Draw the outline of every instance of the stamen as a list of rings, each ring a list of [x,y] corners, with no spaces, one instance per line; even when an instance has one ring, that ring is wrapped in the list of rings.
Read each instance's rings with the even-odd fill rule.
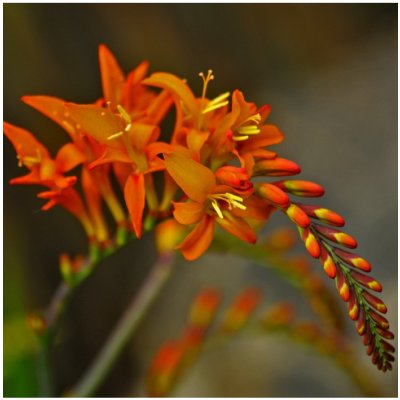
[[[21,167],[24,165],[29,168],[35,166],[33,165],[39,164],[42,162],[42,158],[39,149],[36,149],[36,156],[26,156],[22,157],[18,155],[17,156],[18,162],[18,166]]]
[[[261,129],[259,128],[259,124],[261,121],[261,116],[258,112],[257,114],[252,115],[245,119],[237,129],[236,129],[232,138],[235,141],[243,141],[248,139],[250,135],[256,135],[260,133]]]
[[[248,139],[250,137],[248,136],[234,136],[231,138],[235,141],[244,141]]]
[[[209,82],[214,79],[213,71],[210,68],[207,73],[207,76],[205,76],[203,72],[200,72],[199,75],[202,79],[203,80],[203,84],[202,99],[205,99],[207,88]]]
[[[211,200],[211,204],[213,208],[216,212],[219,218],[223,219],[224,217],[218,201],[224,202],[226,203],[229,210],[231,210],[235,208],[240,208],[238,209],[245,210],[247,207],[243,204],[243,198],[239,196],[235,195],[231,193],[227,193],[223,194],[212,194],[207,197]]]
[[[125,121],[128,124],[126,125],[130,125],[132,121],[131,122],[131,118],[127,111],[120,105],[117,105],[117,108],[121,116]]]
[[[120,137],[125,133],[123,132],[128,132],[131,128],[132,127],[132,123],[130,115],[127,112],[121,105],[117,105],[117,108],[122,118],[123,118],[127,125],[125,126],[124,131],[120,131],[111,135],[107,137],[107,140],[113,140]]]
[[[107,140],[113,140],[120,137],[124,134],[124,131],[120,131],[120,132],[115,133],[107,137]]]
[[[224,217],[222,212],[216,200],[212,200],[212,206],[216,212],[219,218],[223,219]]]
[[[257,126],[253,125],[248,125],[250,126],[245,126],[238,129],[238,131],[240,134],[247,135],[257,134],[260,133],[260,129]]]
[[[229,101],[227,100],[220,103],[210,105],[211,102],[209,102],[208,106],[204,109],[202,110],[202,114],[205,114],[209,112],[222,107],[229,104]]]

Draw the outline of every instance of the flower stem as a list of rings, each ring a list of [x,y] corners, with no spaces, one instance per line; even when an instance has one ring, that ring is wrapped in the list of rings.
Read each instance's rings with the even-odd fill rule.
[[[148,310],[154,301],[171,274],[173,263],[173,258],[172,254],[162,254],[155,263],[148,277],[138,293],[134,297],[112,333],[98,355],[94,360],[86,373],[83,377],[66,395],[70,397],[90,397],[99,387],[117,360],[121,352],[130,339]]]

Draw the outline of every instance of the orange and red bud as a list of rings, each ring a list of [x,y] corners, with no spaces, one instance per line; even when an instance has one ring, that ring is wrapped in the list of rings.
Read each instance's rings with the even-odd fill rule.
[[[317,219],[321,222],[331,225],[336,226],[341,226],[345,225],[345,220],[338,214],[328,209],[317,206],[307,205],[301,204],[297,204],[309,217]]]
[[[238,330],[244,326],[252,313],[261,300],[261,291],[256,288],[247,288],[240,293],[235,299],[228,309],[226,313],[221,327],[223,331],[229,332],[233,332]]]
[[[371,265],[367,261],[356,254],[350,253],[346,251],[336,248],[335,249],[335,254],[343,261],[349,265],[366,272],[370,272],[371,270]]]
[[[341,298],[346,302],[348,302],[350,297],[350,289],[349,284],[345,275],[341,269],[337,267],[336,284],[337,290]]]
[[[311,222],[309,218],[305,212],[299,207],[295,204],[291,204],[289,207],[284,210],[283,210],[290,219],[297,225],[302,228],[307,228],[310,224]]]
[[[290,200],[287,194],[275,185],[267,183],[264,183],[257,185],[256,190],[258,195],[276,207],[280,208],[284,208],[289,206]]]
[[[303,197],[321,197],[324,193],[324,188],[316,183],[310,181],[300,180],[284,180],[272,183],[283,190],[296,196]]]
[[[323,236],[328,239],[334,242],[342,245],[349,248],[353,249],[357,247],[357,241],[351,236],[339,230],[320,225],[314,225],[315,229]]]
[[[252,176],[276,176],[274,177],[282,176],[286,176],[293,175],[297,174],[301,172],[301,168],[295,162],[282,158],[276,157],[278,158],[268,160],[264,160],[256,162],[254,166],[253,172]]]
[[[350,273],[351,277],[360,284],[365,287],[369,289],[373,290],[377,292],[381,292],[382,291],[382,287],[380,283],[370,276],[359,273],[357,271],[351,270]]]
[[[336,276],[336,268],[337,270],[335,263],[333,259],[323,245],[321,248],[320,261],[323,266],[325,273],[331,278],[335,278]]]
[[[309,228],[304,228],[304,229],[298,226],[298,231],[299,229],[300,236],[304,243],[306,248],[310,255],[314,258],[319,258],[321,251],[321,247],[318,241],[318,240]]]
[[[215,176],[219,184],[226,185],[232,187],[239,194],[246,196],[250,195],[253,191],[253,185],[248,174],[247,174],[245,169],[243,168],[231,166],[224,166],[215,171]]]
[[[368,303],[371,306],[380,312],[385,313],[387,312],[387,308],[383,301],[377,297],[365,290],[364,291],[363,289],[362,294],[364,298]]]
[[[220,301],[220,295],[217,290],[212,288],[207,288],[209,289],[204,289],[198,294],[193,303],[190,310],[189,317],[189,325],[191,325],[205,328],[211,323],[215,315],[218,305]]]

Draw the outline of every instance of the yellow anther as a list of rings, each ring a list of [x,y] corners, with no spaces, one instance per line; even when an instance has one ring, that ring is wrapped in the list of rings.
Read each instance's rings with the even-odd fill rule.
[[[113,140],[120,137],[124,134],[124,131],[120,131],[120,132],[115,133],[107,137],[107,140]]]
[[[248,139],[250,135],[256,135],[260,133],[261,131],[259,127],[259,123],[261,122],[261,114],[257,113],[245,119],[235,131],[233,136],[233,140],[238,141],[243,141]]]
[[[117,108],[121,116],[125,121],[128,124],[126,125],[130,125],[132,121],[131,122],[131,118],[127,111],[120,105],[117,105]]]
[[[42,158],[39,149],[36,149],[36,156],[26,156],[20,157],[22,156],[17,155],[18,162],[18,166],[21,167],[24,165],[29,168],[35,166],[33,165],[39,164],[42,162]]]
[[[226,193],[224,194],[213,194],[208,196],[208,197],[211,201],[212,206],[216,212],[219,218],[223,219],[224,217],[218,201],[221,201],[227,204],[229,210],[232,210],[234,208],[238,208],[244,210],[247,208],[243,203],[243,198],[239,196],[230,193]]]
[[[131,128],[132,127],[132,123],[130,115],[127,112],[121,105],[117,105],[117,108],[121,116],[126,123],[126,125],[124,129],[124,131],[120,131],[111,135],[107,137],[107,140],[113,140],[120,137],[125,133],[123,132],[128,132]]]
[[[244,141],[248,139],[250,137],[248,136],[234,136],[231,138],[235,141]]]
[[[229,92],[226,92],[209,101],[207,105],[207,107],[202,110],[202,114],[209,112],[222,107],[229,104],[229,100],[225,100],[228,98],[230,94]]]

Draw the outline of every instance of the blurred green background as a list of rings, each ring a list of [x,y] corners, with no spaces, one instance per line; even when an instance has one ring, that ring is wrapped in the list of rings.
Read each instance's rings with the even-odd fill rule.
[[[278,125],[287,138],[277,149],[282,156],[298,162],[302,167],[300,178],[314,180],[326,187],[326,196],[320,203],[337,211],[347,219],[347,232],[359,239],[359,252],[374,265],[373,275],[382,282],[393,330],[397,331],[397,4],[20,4],[4,4],[4,119],[32,131],[53,152],[68,139],[62,130],[18,100],[24,94],[47,94],[78,102],[91,102],[101,96],[97,51],[98,45],[103,42],[114,52],[126,72],[145,58],[151,62],[151,71],[165,70],[186,78],[198,94],[202,85],[197,73],[212,68],[216,77],[209,90],[210,97],[235,88],[243,90],[247,99],[272,106],[270,121]],[[36,392],[35,342],[25,326],[25,314],[47,304],[60,279],[57,265],[60,252],[74,254],[85,250],[85,238],[77,223],[62,210],[55,209],[47,213],[40,212],[42,201],[36,198],[37,187],[8,186],[8,180],[21,174],[11,144],[4,142],[4,396],[34,396]],[[260,341],[234,344],[202,358],[177,391],[176,396],[295,396],[348,397],[360,395],[344,375],[322,360],[276,337]],[[150,315],[99,392],[99,396],[143,396],[142,379],[151,355],[160,343],[179,334],[190,299],[201,285],[211,285],[223,289],[229,296],[246,283],[256,284],[265,290],[265,303],[288,299],[301,303],[303,299],[269,273],[262,274],[257,267],[232,258],[206,256],[191,265],[181,264]],[[54,350],[54,377],[58,391],[64,390],[77,380],[97,352],[150,266],[155,254],[150,234],[139,243],[132,243],[103,265],[78,291],[64,322]],[[397,396],[397,363],[394,372],[383,374],[374,369],[350,323],[348,337],[353,338],[365,370],[382,385],[385,396]],[[275,215],[270,226],[285,224],[283,216]]]

